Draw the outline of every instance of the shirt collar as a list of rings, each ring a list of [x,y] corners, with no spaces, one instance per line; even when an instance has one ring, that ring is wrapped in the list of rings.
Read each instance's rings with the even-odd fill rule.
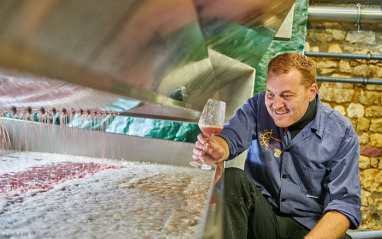
[[[317,92],[317,111],[316,116],[313,120],[311,125],[311,129],[318,137],[322,138],[324,127],[324,125],[322,121],[322,113],[324,105],[321,102],[319,94]]]

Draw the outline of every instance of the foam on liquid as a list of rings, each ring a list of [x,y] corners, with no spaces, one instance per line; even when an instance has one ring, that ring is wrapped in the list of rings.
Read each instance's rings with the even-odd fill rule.
[[[24,192],[18,192],[10,197],[0,197],[0,237],[9,238],[125,238],[194,238],[200,229],[199,221],[203,215],[213,172],[193,168],[164,165],[82,157],[54,154],[29,152],[13,154],[6,157],[0,157],[0,175],[25,171],[33,167],[62,162],[93,162],[116,166],[105,169],[92,174],[87,174],[80,178],[76,178],[55,184],[51,189],[31,189]]]

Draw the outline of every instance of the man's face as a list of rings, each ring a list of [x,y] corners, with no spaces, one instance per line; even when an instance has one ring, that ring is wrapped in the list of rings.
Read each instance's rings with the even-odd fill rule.
[[[306,112],[310,102],[315,98],[317,91],[317,85],[313,84],[310,88],[306,89],[306,87],[300,84],[301,80],[301,76],[300,72],[296,70],[292,70],[288,74],[276,75],[269,73],[267,79],[265,101],[266,106],[269,113],[278,127],[287,127],[293,124],[302,118]]]

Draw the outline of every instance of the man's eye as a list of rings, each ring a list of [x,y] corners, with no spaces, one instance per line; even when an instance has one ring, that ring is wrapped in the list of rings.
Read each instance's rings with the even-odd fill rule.
[[[293,97],[293,95],[289,94],[284,94],[283,97],[285,99],[289,99]]]
[[[269,92],[266,92],[266,96],[269,98],[273,98],[274,94],[273,96],[273,93]]]

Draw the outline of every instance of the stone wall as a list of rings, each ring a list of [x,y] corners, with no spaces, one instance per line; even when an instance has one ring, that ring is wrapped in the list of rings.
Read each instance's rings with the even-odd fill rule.
[[[337,110],[350,119],[358,135],[361,148],[361,154],[359,163],[361,172],[362,198],[362,206],[363,218],[360,229],[382,230],[382,85],[368,85],[345,83],[331,83],[323,82],[319,84],[319,93],[324,104],[328,105]],[[305,51],[318,52],[349,53],[356,53],[365,54],[369,52],[376,55],[382,54],[382,24],[361,24],[361,32],[354,23],[338,22],[322,22],[308,22],[307,37]],[[318,70],[317,72],[318,76],[323,76],[351,78],[357,78],[382,79],[382,61],[370,60],[327,58],[313,58],[317,64]]]

